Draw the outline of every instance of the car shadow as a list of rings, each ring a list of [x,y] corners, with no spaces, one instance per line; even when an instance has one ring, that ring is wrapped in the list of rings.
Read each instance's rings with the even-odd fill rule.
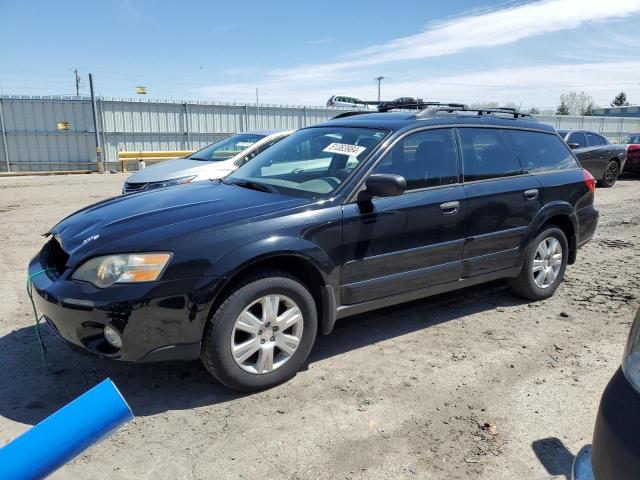
[[[72,351],[46,328],[42,327],[42,337],[47,349],[47,361],[50,373],[43,367],[40,348],[33,327],[24,327],[16,330],[0,339],[0,384],[4,386],[0,391],[0,415],[20,423],[35,424],[106,378],[111,378],[119,388],[137,416],[147,416],[170,410],[179,410],[231,401],[244,395],[232,391],[213,381],[199,361],[140,364],[110,361]],[[509,293],[502,282],[496,282],[339,320],[331,336],[319,336],[308,363],[312,363],[372,344],[500,306],[520,305],[525,301]]]
[[[549,474],[555,477],[560,476],[564,476],[567,480],[571,480],[572,468],[575,457],[567,448],[561,440],[555,437],[549,437],[532,442],[532,448],[535,454]]]

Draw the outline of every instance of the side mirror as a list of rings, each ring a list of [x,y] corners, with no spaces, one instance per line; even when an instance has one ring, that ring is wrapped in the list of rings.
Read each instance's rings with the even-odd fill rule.
[[[580,148],[580,144],[576,143],[570,143],[568,144],[571,149],[575,149]]]
[[[366,189],[360,193],[359,199],[363,200],[370,199],[374,197],[387,197],[401,195],[406,190],[406,182],[405,178],[399,175],[391,174],[374,174],[369,176],[365,182]]]

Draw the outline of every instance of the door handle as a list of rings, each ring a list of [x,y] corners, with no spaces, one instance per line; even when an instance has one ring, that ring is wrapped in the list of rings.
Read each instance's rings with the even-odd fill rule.
[[[442,214],[446,215],[450,215],[454,214],[458,212],[460,206],[460,202],[458,201],[450,201],[452,202],[447,202],[440,205],[440,207]]]
[[[528,200],[533,200],[537,199],[539,193],[538,189],[531,189],[524,192],[524,197]]]
[[[292,174],[297,174],[305,172],[303,168],[296,168],[291,171]]]

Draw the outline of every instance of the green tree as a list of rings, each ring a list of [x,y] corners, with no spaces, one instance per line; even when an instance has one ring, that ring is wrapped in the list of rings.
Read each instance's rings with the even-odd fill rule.
[[[593,103],[588,103],[583,109],[581,112],[581,115],[586,116],[590,116],[594,115],[594,111],[596,107]]]
[[[569,115],[569,108],[565,102],[561,100],[561,104],[557,107],[556,115]]]
[[[613,107],[620,106],[626,106],[630,105],[630,104],[627,99],[626,93],[622,91],[616,95],[610,105]]]

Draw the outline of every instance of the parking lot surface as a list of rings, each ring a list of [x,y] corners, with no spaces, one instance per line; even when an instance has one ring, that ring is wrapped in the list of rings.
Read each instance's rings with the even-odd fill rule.
[[[44,371],[24,283],[27,263],[45,241],[41,235],[62,217],[86,205],[119,194],[125,175],[107,175],[0,178],[0,288],[0,442],[1,446],[108,376],[121,390],[138,417],[107,440],[86,451],[52,477],[59,479],[217,478],[348,479],[458,479],[568,478],[573,455],[590,439],[601,392],[618,365],[631,321],[640,301],[640,180],[622,179],[611,189],[597,189],[596,204],[601,216],[596,237],[579,252],[577,263],[568,267],[565,280],[552,299],[534,303],[515,297],[499,282],[341,320],[332,335],[318,338],[307,369],[285,385],[260,393],[240,396],[213,382],[199,362],[155,364],[112,363],[72,352],[46,331],[44,337],[53,374]]]

